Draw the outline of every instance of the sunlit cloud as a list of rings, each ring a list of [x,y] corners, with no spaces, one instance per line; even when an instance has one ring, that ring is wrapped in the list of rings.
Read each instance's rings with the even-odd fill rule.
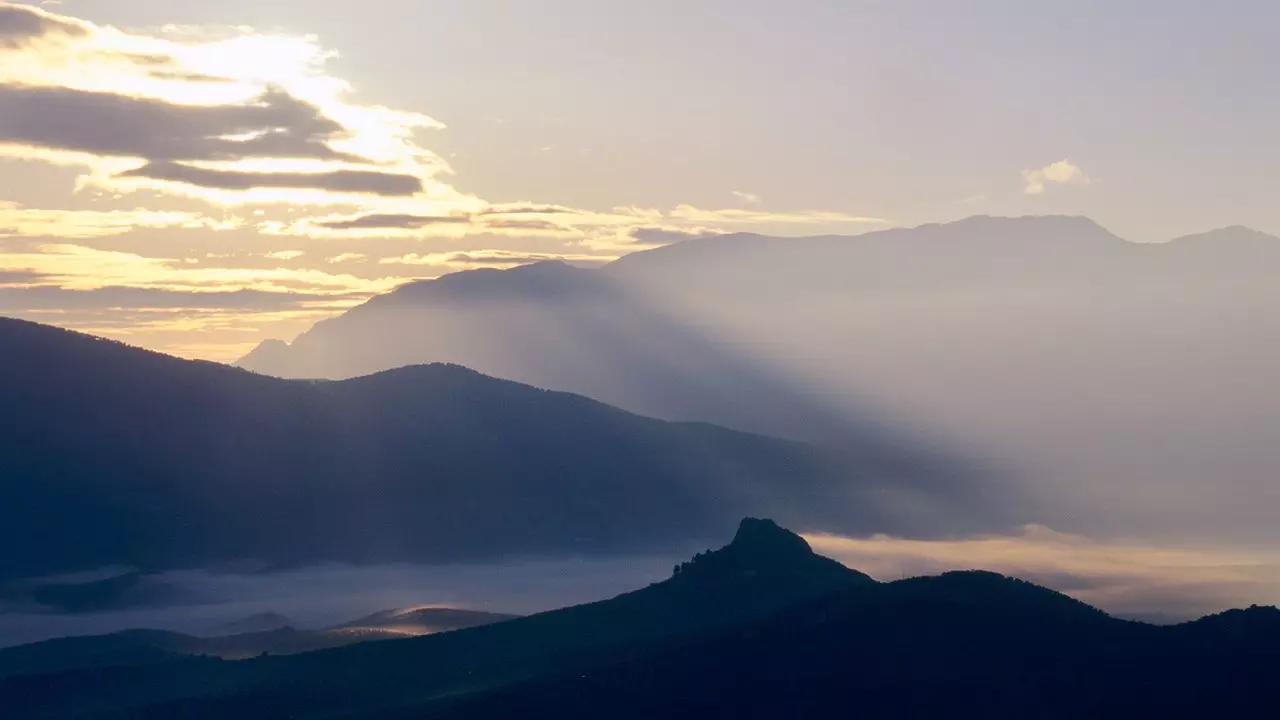
[[[983,569],[1035,581],[1116,614],[1143,616],[1158,608],[1174,618],[1189,618],[1235,606],[1273,602],[1280,593],[1280,553],[1244,549],[1167,547],[1132,541],[1104,541],[1058,532],[1042,526],[1028,525],[1017,535],[934,541],[901,539],[882,535],[862,539],[817,534],[807,538],[817,551],[885,581],[953,570]]]
[[[859,216],[836,212],[820,211],[774,212],[731,208],[714,210],[701,209],[690,205],[681,205],[669,213],[670,219],[696,223],[730,225],[841,225],[866,226],[891,225],[890,221],[880,218]]]
[[[233,229],[240,224],[236,219],[218,221],[198,213],[182,212],[165,212],[142,210],[82,211],[25,208],[13,203],[0,202],[0,237],[38,237],[78,239],[116,235],[138,228],[188,228]]]
[[[0,271],[34,272],[57,281],[61,287],[73,290],[90,290],[120,285],[176,290],[256,290],[273,292],[304,289],[323,294],[378,293],[390,290],[402,282],[400,278],[368,279],[304,268],[240,268],[195,266],[175,258],[154,258],[126,252],[102,250],[78,245],[52,243],[38,245],[30,252],[0,253]]]
[[[11,313],[57,311],[66,312],[131,309],[138,312],[176,310],[187,312],[214,310],[259,311],[269,312],[293,308],[312,308],[350,305],[349,300],[360,300],[363,296],[351,297],[309,293],[242,289],[229,291],[215,290],[181,290],[112,286],[83,290],[74,290],[52,285],[6,286],[0,274],[0,308]]]
[[[1085,186],[1091,184],[1091,180],[1085,172],[1068,160],[1064,159],[1034,170],[1024,170],[1022,174],[1025,185],[1024,192],[1028,195],[1040,195],[1045,193],[1048,185],[1055,184],[1064,185]]]
[[[734,190],[730,193],[744,203],[750,205],[759,205],[762,201],[760,196],[754,193]]]
[[[355,253],[344,253],[326,258],[326,262],[332,264],[337,264],[349,262],[358,262],[367,260],[367,255],[360,253]]]
[[[313,38],[261,34],[247,28],[226,29],[212,36],[189,29],[167,28],[167,35],[138,35],[25,6],[2,3],[0,11],[0,106],[0,144],[5,154],[84,166],[91,185],[126,193],[145,187],[198,196],[203,188],[215,202],[262,202],[255,189],[308,190],[307,203],[348,202],[351,195],[411,195],[461,196],[432,178],[449,170],[445,162],[413,140],[415,129],[443,127],[424,115],[349,102],[350,85],[327,74],[324,64],[334,56]],[[313,163],[305,170],[288,164],[298,159]],[[287,201],[295,198],[278,193],[266,200]]]

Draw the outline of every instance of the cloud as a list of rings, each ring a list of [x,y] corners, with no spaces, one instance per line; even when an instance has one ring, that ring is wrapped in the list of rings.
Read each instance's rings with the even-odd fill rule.
[[[69,19],[57,16],[30,6],[5,4],[0,4],[0,49],[16,49],[40,38],[57,37],[76,37],[85,35],[87,31],[84,26]]]
[[[1048,185],[1053,184],[1081,186],[1088,186],[1091,182],[1090,178],[1077,166],[1068,160],[1064,159],[1035,170],[1024,170],[1022,174],[1025,185],[1024,193],[1028,195],[1040,195],[1045,193]]]
[[[432,225],[447,224],[464,224],[472,222],[469,215],[429,216],[406,214],[369,214],[352,217],[328,220],[315,220],[311,223],[317,227],[332,230],[383,229],[418,229]]]
[[[883,580],[955,570],[984,569],[1027,579],[1066,593],[1108,611],[1127,616],[1187,619],[1235,606],[1273,602],[1280,590],[1280,554],[1242,550],[1163,547],[1131,541],[1104,541],[1058,532],[1039,525],[1028,525],[1018,535],[932,541],[902,539],[879,535],[869,538],[851,538],[828,535],[808,536],[815,550]]]
[[[572,208],[558,205],[527,205],[516,204],[512,205],[494,205],[474,213],[480,216],[503,215],[551,215],[574,214],[581,212]]]
[[[41,273],[24,270],[10,270],[6,271],[0,271],[0,288],[29,285],[47,279],[47,276]]]
[[[87,185],[125,194],[143,189],[201,196],[192,188],[212,191],[202,196],[224,203],[273,201],[350,202],[346,195],[411,196],[429,187],[435,202],[466,198],[435,178],[449,169],[441,159],[415,142],[413,134],[418,128],[443,127],[427,116],[349,102],[350,85],[327,74],[324,66],[332,56],[311,38],[270,35],[239,27],[214,34],[172,27],[151,35],[131,33],[0,1],[0,53],[0,153],[88,168]],[[66,40],[53,44],[29,40],[59,34]],[[263,196],[260,190],[300,190]]]
[[[332,305],[336,299],[346,300],[329,295],[243,289],[228,291],[183,291],[147,288],[111,286],[89,290],[71,290],[54,286],[15,288],[4,287],[0,281],[0,312],[18,312],[38,310],[71,311],[93,309],[130,309],[274,311],[302,307],[317,303]]]
[[[779,225],[890,225],[890,221],[880,218],[852,215],[838,212],[822,211],[772,212],[741,209],[705,210],[686,204],[677,206],[669,215],[672,219],[707,224],[748,225],[774,224]]]
[[[487,231],[520,231],[530,233],[548,233],[557,234],[571,231],[565,227],[552,221],[530,219],[499,219],[484,222],[482,227]]]
[[[344,127],[314,107],[275,87],[245,103],[229,105],[181,105],[157,99],[56,87],[30,87],[0,83],[0,106],[7,108],[0,116],[0,142],[111,157],[140,158],[156,161],[193,160],[235,160],[253,158],[299,158],[357,161],[356,157],[335,151],[328,143],[345,132]]]
[[[283,260],[287,261],[297,259],[306,255],[305,251],[297,250],[286,250],[268,253],[265,257],[272,259]]]
[[[340,193],[404,196],[412,195],[422,189],[421,180],[412,176],[373,171],[339,170],[324,172],[256,172],[203,168],[185,164],[165,162],[151,162],[139,168],[122,173],[117,177],[150,179],[188,184],[211,189],[241,191],[269,188],[309,189]]]
[[[54,210],[25,208],[13,203],[0,202],[0,237],[54,237],[68,239],[78,239],[116,235],[140,228],[200,227],[225,230],[236,227],[238,222],[234,220],[218,221],[198,213],[137,210],[91,211]]]
[[[569,223],[573,223],[576,217],[566,214],[573,211],[557,209],[550,214],[566,213],[565,220],[556,222],[539,218],[528,209],[512,210],[487,208],[473,213],[458,213],[439,215],[404,213],[372,213],[349,216],[335,216],[305,219],[291,225],[268,225],[278,234],[310,236],[356,236],[371,237],[441,235],[458,236],[482,234],[525,235],[574,235],[579,233]]]
[[[655,227],[639,227],[631,230],[630,235],[637,244],[656,246],[668,245],[687,240],[714,236],[724,233],[720,231],[703,228],[691,230]]]
[[[739,191],[731,191],[731,194],[746,204],[751,205],[761,204],[762,200],[760,196],[754,193]]]
[[[366,260],[367,256],[365,254],[361,253],[348,252],[326,258],[326,262],[332,264],[336,264],[348,262],[358,262]]]
[[[578,264],[600,265],[615,260],[616,256],[564,253],[523,253],[512,251],[496,249],[492,250],[461,251],[421,254],[409,254],[397,257],[390,257],[379,260],[379,264],[390,265],[397,264],[419,266],[429,266],[444,269],[469,269],[481,267],[499,268],[523,265],[546,261],[560,261]]]
[[[26,253],[0,253],[0,270],[41,273],[56,281],[61,287],[76,290],[91,290],[118,285],[160,289],[196,291],[249,289],[270,292],[278,292],[301,289],[317,294],[336,295],[371,294],[389,291],[398,285],[402,278],[385,278],[369,279],[306,268],[259,268],[194,266],[178,259],[147,257],[133,253],[105,250],[63,243],[40,244]]]

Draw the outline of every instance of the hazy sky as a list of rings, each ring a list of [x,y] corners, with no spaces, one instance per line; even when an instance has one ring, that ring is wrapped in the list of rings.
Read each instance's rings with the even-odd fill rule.
[[[1213,3],[1178,0],[1058,2],[623,0],[368,0],[358,3],[299,0],[64,0],[60,3],[0,4],[0,312],[90,330],[181,354],[231,359],[266,337],[290,338],[318,318],[410,279],[549,256],[596,263],[646,246],[646,228],[696,232],[748,230],[784,235],[846,233],[984,214],[1086,214],[1130,240],[1159,240],[1236,223],[1280,234],[1280,98],[1272,90],[1280,5],[1264,0]]]

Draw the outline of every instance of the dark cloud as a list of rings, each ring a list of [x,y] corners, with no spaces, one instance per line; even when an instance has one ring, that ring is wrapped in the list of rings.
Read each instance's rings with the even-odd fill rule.
[[[496,206],[484,209],[475,214],[482,216],[501,215],[527,215],[536,214],[540,215],[559,214],[572,214],[578,212],[571,208],[555,205],[519,205],[515,206]]]
[[[409,214],[392,214],[374,213],[336,220],[316,221],[312,224],[318,227],[334,230],[395,229],[418,229],[431,226],[476,223],[486,229],[499,230],[564,231],[565,227],[545,220],[510,218],[489,219],[481,221],[482,216],[489,216],[526,213],[496,213],[491,210],[486,210],[470,215],[462,214],[456,215],[436,216]]]
[[[20,270],[0,270],[0,288],[16,285],[23,285],[37,282],[47,277],[44,274],[32,271]]]
[[[449,256],[447,262],[455,264],[494,266],[492,265],[517,266],[549,261],[556,261],[569,262],[563,258],[554,255],[538,254],[515,254],[487,251],[477,252],[458,252]],[[597,262],[575,257],[572,264],[593,264]],[[602,258],[597,264],[603,264],[609,260]]]
[[[659,244],[664,245],[711,236],[720,233],[703,231],[697,232],[690,232],[660,228],[636,228],[630,232],[631,237],[638,243],[645,244]]]
[[[60,35],[66,37],[75,37],[84,35],[88,31],[83,26],[29,7],[17,5],[0,5],[0,49],[14,49],[22,46],[34,39],[54,35]]]
[[[442,224],[465,224],[471,222],[471,218],[465,215],[429,216],[406,214],[368,214],[347,219],[313,222],[317,227],[334,230],[377,229],[413,229]]]
[[[152,71],[148,73],[151,77],[161,80],[177,82],[214,83],[228,83],[232,81],[228,78],[193,72],[175,69],[161,69]]]
[[[0,142],[118,157],[139,157],[154,161],[205,160],[235,160],[249,158],[301,158],[357,161],[361,159],[333,151],[327,143],[346,134],[345,128],[313,106],[279,89],[269,89],[250,104],[218,106],[177,105],[156,99],[71,89],[1,84],[0,89]]]
[[[335,300],[335,296],[304,293],[274,292],[245,289],[233,291],[194,292],[162,289],[112,286],[91,290],[73,290],[52,286],[44,286],[24,288],[3,287],[4,274],[0,272],[0,313],[11,313],[54,310],[65,311],[123,309],[186,310],[237,310],[270,311],[294,308],[304,303]]]
[[[475,265],[502,265],[519,266],[554,259],[545,256],[513,255],[498,253],[476,253],[458,252],[448,257],[448,263]]]
[[[174,64],[174,58],[170,55],[159,53],[113,53],[113,56],[128,60],[131,64],[150,67],[159,68],[171,66]]]
[[[421,180],[414,176],[376,171],[341,170],[313,173],[291,172],[251,172],[202,168],[180,163],[163,161],[153,162],[122,174],[121,177],[135,177],[187,184],[205,188],[225,190],[250,190],[256,188],[318,189],[333,192],[370,194],[389,196],[410,196],[421,190]]]
[[[565,231],[565,227],[552,222],[540,220],[506,219],[486,221],[485,227],[490,229],[513,230],[544,231]]]

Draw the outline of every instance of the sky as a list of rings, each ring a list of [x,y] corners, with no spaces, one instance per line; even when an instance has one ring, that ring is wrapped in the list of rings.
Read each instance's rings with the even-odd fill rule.
[[[974,215],[1083,214],[1132,241],[1156,241],[1236,223],[1279,234],[1280,98],[1270,89],[1280,8],[1263,0],[1240,0],[1227,6],[1182,0],[1049,2],[665,0],[644,3],[592,0],[370,0],[357,4],[303,0],[73,0],[15,3],[0,2],[0,313],[89,331],[183,356],[232,361],[266,338],[290,339],[318,320],[410,280],[554,257],[591,266],[689,234],[750,231],[779,235],[850,234]]]

